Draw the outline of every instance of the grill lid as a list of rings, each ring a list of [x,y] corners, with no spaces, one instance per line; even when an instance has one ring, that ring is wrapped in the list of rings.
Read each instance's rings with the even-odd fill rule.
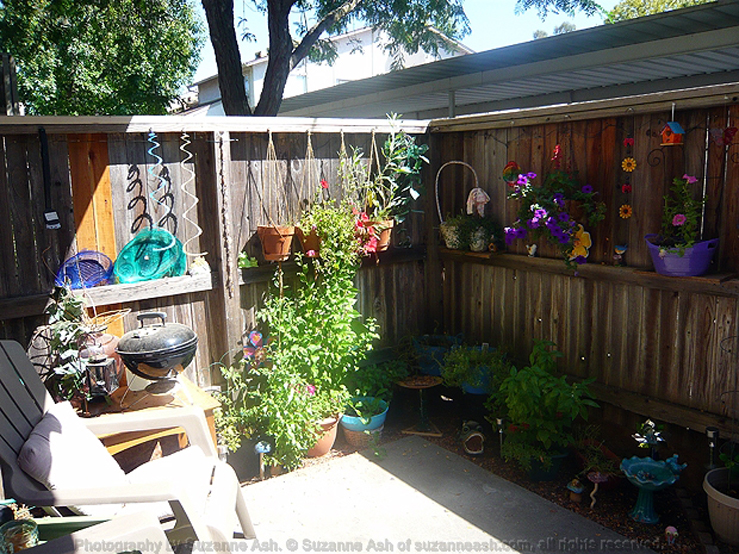
[[[165,322],[167,315],[163,312],[145,312],[136,316],[141,323],[140,328],[125,333],[119,342],[116,351],[119,355],[136,354],[142,355],[151,354],[165,354],[182,350],[197,343],[197,336],[191,328],[182,324]],[[159,322],[144,324],[145,319],[159,318]]]

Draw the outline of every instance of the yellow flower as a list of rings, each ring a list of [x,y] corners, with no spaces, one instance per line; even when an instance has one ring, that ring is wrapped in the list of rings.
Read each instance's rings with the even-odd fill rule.
[[[619,216],[624,219],[627,219],[631,217],[633,212],[632,208],[629,204],[625,204],[620,207],[619,212]]]
[[[589,254],[589,249],[592,245],[591,237],[589,232],[585,231],[583,225],[579,224],[576,232],[572,250],[569,257],[571,261],[579,256],[587,258]]]
[[[635,159],[631,157],[628,157],[623,160],[621,165],[624,172],[632,172],[636,169],[637,165],[637,163]]]

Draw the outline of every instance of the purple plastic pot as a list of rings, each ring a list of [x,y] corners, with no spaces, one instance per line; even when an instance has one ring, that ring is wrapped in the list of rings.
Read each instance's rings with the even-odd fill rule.
[[[666,252],[661,256],[660,251],[660,246],[651,241],[660,239],[657,234],[647,234],[645,238],[656,272],[662,275],[673,276],[696,276],[703,275],[708,269],[718,245],[719,239],[713,239],[695,243],[693,247],[685,249],[682,256],[677,252]]]

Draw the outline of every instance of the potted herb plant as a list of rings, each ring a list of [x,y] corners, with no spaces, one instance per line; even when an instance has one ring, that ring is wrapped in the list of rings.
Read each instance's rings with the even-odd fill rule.
[[[708,269],[718,245],[718,239],[698,241],[700,230],[700,220],[705,199],[695,197],[701,193],[693,188],[698,181],[696,177],[685,174],[680,178],[675,178],[670,188],[670,194],[665,195],[661,230],[659,234],[648,234],[645,238],[656,272],[663,275],[676,276],[695,276],[704,274]]]
[[[483,346],[460,346],[452,348],[444,357],[444,361],[441,372],[442,377],[446,386],[459,387],[466,393],[479,395],[488,394],[498,390],[502,381],[510,374],[511,366],[504,353],[483,343]]]
[[[489,250],[492,244],[496,250],[503,244],[503,229],[493,217],[482,217],[460,213],[460,214],[448,217],[440,226],[440,233],[448,249],[468,250],[480,252]]]
[[[566,455],[566,447],[573,441],[572,426],[577,417],[587,420],[588,408],[597,406],[587,388],[592,379],[576,383],[567,382],[566,376],[556,376],[557,359],[563,355],[554,348],[554,343],[547,341],[536,341],[529,359],[529,366],[519,370],[514,367],[509,375],[501,384],[499,394],[507,409],[510,421],[502,448],[502,455],[507,461],[514,460],[523,468],[529,471],[529,476],[536,480],[554,479],[559,465]]]
[[[538,176],[534,173],[522,173],[509,191],[508,198],[519,201],[516,221],[510,226],[505,228],[505,243],[509,244],[518,239],[536,240],[543,237],[558,248],[567,265],[572,268],[586,262],[592,242],[586,226],[593,227],[603,220],[605,213],[605,205],[597,199],[597,193],[590,184],[582,185],[578,180],[576,174],[561,170],[557,161],[554,170],[547,174],[539,184],[534,181]],[[558,146],[553,159],[557,159]]]
[[[368,433],[378,438],[381,433],[396,383],[408,375],[407,364],[403,361],[395,359],[382,362],[362,364],[355,372],[348,375],[346,381],[347,387],[352,396],[348,403],[340,424],[344,431],[344,436],[351,445],[361,447],[366,446],[368,439]]]

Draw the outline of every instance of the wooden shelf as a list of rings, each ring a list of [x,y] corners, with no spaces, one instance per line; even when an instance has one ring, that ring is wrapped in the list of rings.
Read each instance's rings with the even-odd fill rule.
[[[406,263],[426,259],[426,249],[424,245],[419,247],[406,249],[399,248],[397,249],[392,249],[379,254],[379,264],[395,264]],[[270,263],[251,268],[245,268],[241,269],[240,285],[248,285],[258,283],[271,282],[278,264],[271,262]],[[285,274],[292,275],[297,272],[297,264],[292,261],[287,261],[282,263],[282,267]],[[362,267],[370,267],[374,266],[376,262],[370,258],[364,258],[362,262]]]
[[[195,275],[186,275],[178,277],[168,277],[142,282],[101,286],[87,289],[81,289],[73,291],[78,296],[83,295],[96,305],[122,304],[144,300],[167,297],[206,291],[213,289],[213,278],[211,273]]]
[[[171,277],[136,283],[110,285],[74,290],[75,295],[83,295],[98,307],[113,304],[122,304],[157,298],[170,297],[185,294],[208,291],[213,289],[213,277],[211,273],[192,276],[188,275],[177,277]],[[2,299],[0,301],[0,320],[5,320],[42,315],[53,291],[49,293]]]
[[[641,268],[621,267],[602,264],[583,264],[574,271],[570,269],[559,259],[532,257],[517,254],[489,253],[477,253],[439,248],[440,259],[465,263],[475,263],[517,270],[564,275],[573,277],[633,285],[676,292],[683,292],[732,297],[739,297],[739,281],[734,273],[712,274],[696,277],[673,277],[661,275]]]

